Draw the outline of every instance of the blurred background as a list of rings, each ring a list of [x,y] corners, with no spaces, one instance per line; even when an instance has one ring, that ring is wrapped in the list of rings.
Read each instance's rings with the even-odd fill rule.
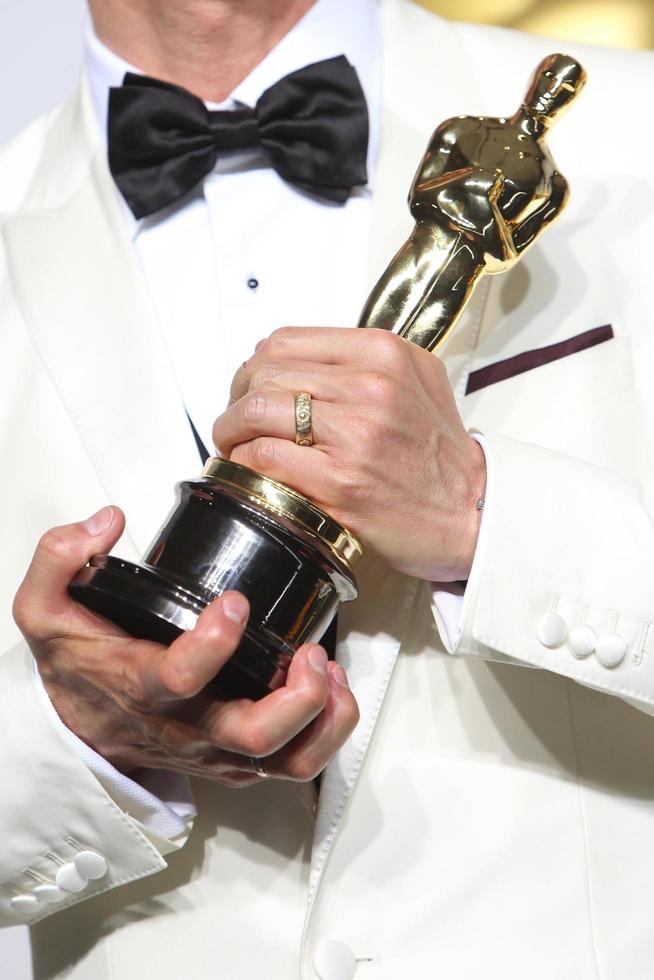
[[[0,0],[0,144],[19,131],[29,120],[55,104],[74,87],[82,48],[82,34],[85,15],[85,0]],[[630,47],[654,48],[654,0],[418,0],[424,5],[451,19],[487,22],[551,36],[591,43]]]
[[[485,22],[550,36],[576,40],[586,43],[628,47],[654,48],[654,3],[650,0],[422,0],[423,4],[441,15],[453,19]]]

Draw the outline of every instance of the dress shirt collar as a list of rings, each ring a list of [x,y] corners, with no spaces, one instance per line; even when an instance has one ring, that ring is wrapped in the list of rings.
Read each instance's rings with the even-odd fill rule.
[[[370,118],[370,141],[368,159],[369,175],[374,173],[379,129],[381,40],[377,0],[317,0],[312,7],[268,55],[236,87],[228,98],[220,104],[206,102],[208,108],[233,108],[237,105],[253,106],[264,91],[285,75],[314,62],[344,54],[357,71],[368,103]],[[86,36],[85,60],[92,101],[102,134],[106,137],[109,88],[120,85],[126,72],[143,73],[137,66],[131,65],[104,45],[89,26]]]

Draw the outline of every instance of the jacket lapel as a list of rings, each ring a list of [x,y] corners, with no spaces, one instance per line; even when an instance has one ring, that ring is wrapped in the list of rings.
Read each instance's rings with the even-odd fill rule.
[[[466,69],[466,57],[453,26],[423,11],[407,0],[381,0],[383,55],[383,106],[381,139],[374,188],[374,206],[368,278],[372,287],[413,226],[406,200],[410,185],[433,128],[443,120],[455,114],[474,111],[478,93]],[[307,922],[334,840],[367,751],[399,651],[405,626],[416,601],[417,581],[394,572],[374,557],[368,555],[355,571],[360,597],[340,610],[337,658],[346,670],[360,710],[360,721],[353,735],[323,774],[314,836]]]
[[[394,572],[373,556],[366,556],[356,574],[360,597],[354,602],[343,607],[339,615],[339,633],[342,637],[337,646],[337,659],[347,672],[351,688],[359,707],[360,719],[354,733],[323,774],[316,818],[308,902],[312,902],[346,805],[360,771],[393,670],[409,613],[415,600],[417,581]]]
[[[130,541],[141,554],[171,505],[175,481],[198,473],[199,460],[168,359],[142,280],[116,192],[106,166],[104,153],[84,81],[77,95],[64,108],[34,186],[44,188],[4,228],[15,291],[31,336],[72,419],[109,499],[126,509]],[[35,254],[34,241],[42,246]]]

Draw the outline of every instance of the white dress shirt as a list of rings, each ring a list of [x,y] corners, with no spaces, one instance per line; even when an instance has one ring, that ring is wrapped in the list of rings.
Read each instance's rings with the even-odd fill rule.
[[[231,380],[238,366],[252,354],[256,343],[280,326],[354,326],[367,294],[365,278],[370,236],[372,190],[379,134],[381,41],[376,0],[319,0],[221,105],[206,103],[209,108],[253,107],[262,93],[283,76],[313,62],[344,54],[357,71],[368,103],[370,122],[367,186],[354,189],[344,206],[321,202],[282,180],[256,149],[219,158],[211,174],[182,200],[150,217],[136,220],[123,202],[126,220],[178,386],[181,411],[187,411],[209,452],[213,422],[227,404]],[[195,812],[184,776],[142,769],[131,779],[121,774],[62,724],[39,683],[54,722],[117,803],[159,836],[181,841]],[[106,133],[109,88],[120,85],[126,72],[142,73],[105,47],[89,28],[86,40],[86,69],[100,130]],[[434,587],[435,613],[455,648],[464,609],[463,590],[456,586]]]
[[[175,205],[137,222],[125,205],[125,214],[180,391],[180,397],[209,451],[212,447],[211,431],[214,420],[226,406],[231,380],[238,366],[252,354],[256,343],[280,326],[355,326],[365,298],[365,271],[368,252],[372,185],[354,189],[345,206],[325,203],[290,186],[270,167],[259,149],[224,155],[204,182]],[[369,106],[371,135],[368,158],[369,176],[374,174],[380,106],[380,43],[376,0],[319,0],[223,103],[208,108],[232,109],[244,105],[252,107],[264,91],[286,74],[320,60],[344,54],[357,71]],[[126,71],[139,72],[110,51],[90,32],[87,39],[87,68],[93,102],[102,132],[106,132],[108,88],[120,85]]]

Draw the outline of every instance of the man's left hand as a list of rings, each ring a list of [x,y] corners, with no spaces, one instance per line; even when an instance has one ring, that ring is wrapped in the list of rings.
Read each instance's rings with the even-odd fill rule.
[[[486,476],[483,450],[464,428],[441,360],[390,332],[373,329],[311,328],[282,328],[258,345],[254,355],[237,371],[232,386],[230,408],[216,420],[212,436],[221,455],[288,485],[305,495],[373,548],[393,569],[431,581],[452,581],[468,578],[476,545],[480,518],[477,502],[483,495]],[[307,392],[312,396],[313,446],[296,446],[294,393]]]

